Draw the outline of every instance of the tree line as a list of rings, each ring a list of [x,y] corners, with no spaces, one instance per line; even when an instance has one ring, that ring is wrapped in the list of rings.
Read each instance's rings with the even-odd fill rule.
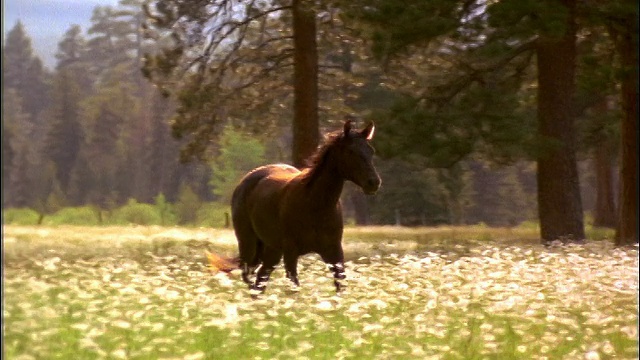
[[[18,22],[7,34],[3,49],[3,177],[4,191],[3,206],[20,207],[28,206],[46,212],[58,207],[91,204],[106,208],[123,203],[129,198],[150,202],[158,193],[170,194],[173,200],[183,184],[197,184],[205,171],[198,165],[181,165],[175,155],[181,145],[172,139],[168,122],[174,107],[141,74],[141,60],[146,46],[139,29],[142,15],[139,2],[124,1],[117,7],[96,7],[86,34],[77,24],[70,27],[58,44],[56,55],[57,65],[53,71],[44,68],[41,61],[33,52],[30,39],[22,23]]]
[[[398,223],[408,225],[458,224],[482,222],[494,225],[511,225],[539,218],[543,242],[559,238],[583,240],[585,183],[595,188],[594,213],[596,225],[617,227],[619,243],[637,241],[635,206],[635,161],[636,97],[637,51],[637,4],[621,0],[595,4],[572,1],[546,1],[544,5],[509,1],[488,4],[480,1],[255,1],[182,2],[173,0],[140,1],[122,0],[117,7],[96,7],[87,34],[74,25],[58,44],[56,71],[48,72],[32,51],[26,31],[19,22],[8,34],[4,45],[3,158],[4,207],[27,206],[50,212],[61,206],[90,204],[111,209],[133,198],[146,203],[162,192],[172,202],[188,188],[204,201],[223,201],[239,174],[254,163],[284,161],[300,167],[321,141],[321,133],[334,127],[346,113],[376,120],[379,129],[376,144],[384,186],[377,198],[366,198],[349,187],[344,196],[348,213],[359,223]],[[578,160],[587,158],[593,170],[583,174],[581,195]],[[620,191],[616,190],[616,168],[620,167]]]

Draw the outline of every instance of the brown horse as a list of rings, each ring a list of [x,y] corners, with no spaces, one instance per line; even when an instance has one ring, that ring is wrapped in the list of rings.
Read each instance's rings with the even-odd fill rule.
[[[345,279],[342,243],[343,223],[340,201],[340,197],[345,180],[349,180],[358,185],[367,194],[374,194],[382,182],[372,162],[374,151],[369,143],[374,133],[374,124],[370,124],[360,131],[352,130],[350,121],[346,121],[342,130],[329,134],[328,140],[313,157],[313,165],[301,171],[294,167],[283,164],[273,164],[257,168],[247,174],[235,189],[232,198],[232,220],[238,243],[243,280],[254,290],[264,292],[271,273],[283,256],[287,277],[298,287],[297,263],[299,256],[310,253],[318,253],[333,273],[336,290],[340,290],[340,279]],[[253,285],[248,276],[257,269],[256,279]]]

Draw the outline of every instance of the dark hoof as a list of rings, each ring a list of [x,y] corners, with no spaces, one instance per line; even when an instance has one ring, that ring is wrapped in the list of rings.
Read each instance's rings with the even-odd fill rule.
[[[251,292],[253,292],[264,293],[266,289],[266,284],[254,284],[256,283],[249,285],[249,288]]]
[[[249,287],[250,291],[249,292],[251,296],[253,299],[257,299],[259,296],[265,292],[266,288],[263,284],[263,286],[256,285],[252,285],[250,286]]]
[[[266,286],[264,285],[257,284],[253,284],[249,286],[249,289],[254,291],[258,291],[262,293],[266,290]]]

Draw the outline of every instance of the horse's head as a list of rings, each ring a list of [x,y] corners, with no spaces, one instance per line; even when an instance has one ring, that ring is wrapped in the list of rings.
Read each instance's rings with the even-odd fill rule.
[[[381,180],[373,164],[373,158],[374,150],[369,141],[373,138],[375,128],[373,123],[369,123],[362,131],[352,130],[351,120],[347,120],[344,125],[343,132],[340,139],[338,149],[339,155],[338,168],[341,175],[347,180],[351,181],[360,187],[367,194],[372,194],[376,192],[380,186]]]

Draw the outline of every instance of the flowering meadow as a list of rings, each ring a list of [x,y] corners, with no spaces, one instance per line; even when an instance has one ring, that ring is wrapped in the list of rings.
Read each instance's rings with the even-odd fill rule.
[[[7,359],[437,359],[638,359],[638,247],[615,248],[610,240],[588,241],[586,245],[540,245],[534,234],[505,230],[451,228],[437,233],[428,229],[346,229],[344,239],[347,272],[346,290],[336,294],[330,272],[316,254],[300,258],[299,271],[301,285],[295,292],[280,265],[273,274],[265,293],[253,299],[237,271],[227,274],[209,269],[205,254],[209,251],[232,257],[235,253],[235,238],[230,230],[147,227],[57,227],[52,228],[3,226],[3,328],[4,354]]]

